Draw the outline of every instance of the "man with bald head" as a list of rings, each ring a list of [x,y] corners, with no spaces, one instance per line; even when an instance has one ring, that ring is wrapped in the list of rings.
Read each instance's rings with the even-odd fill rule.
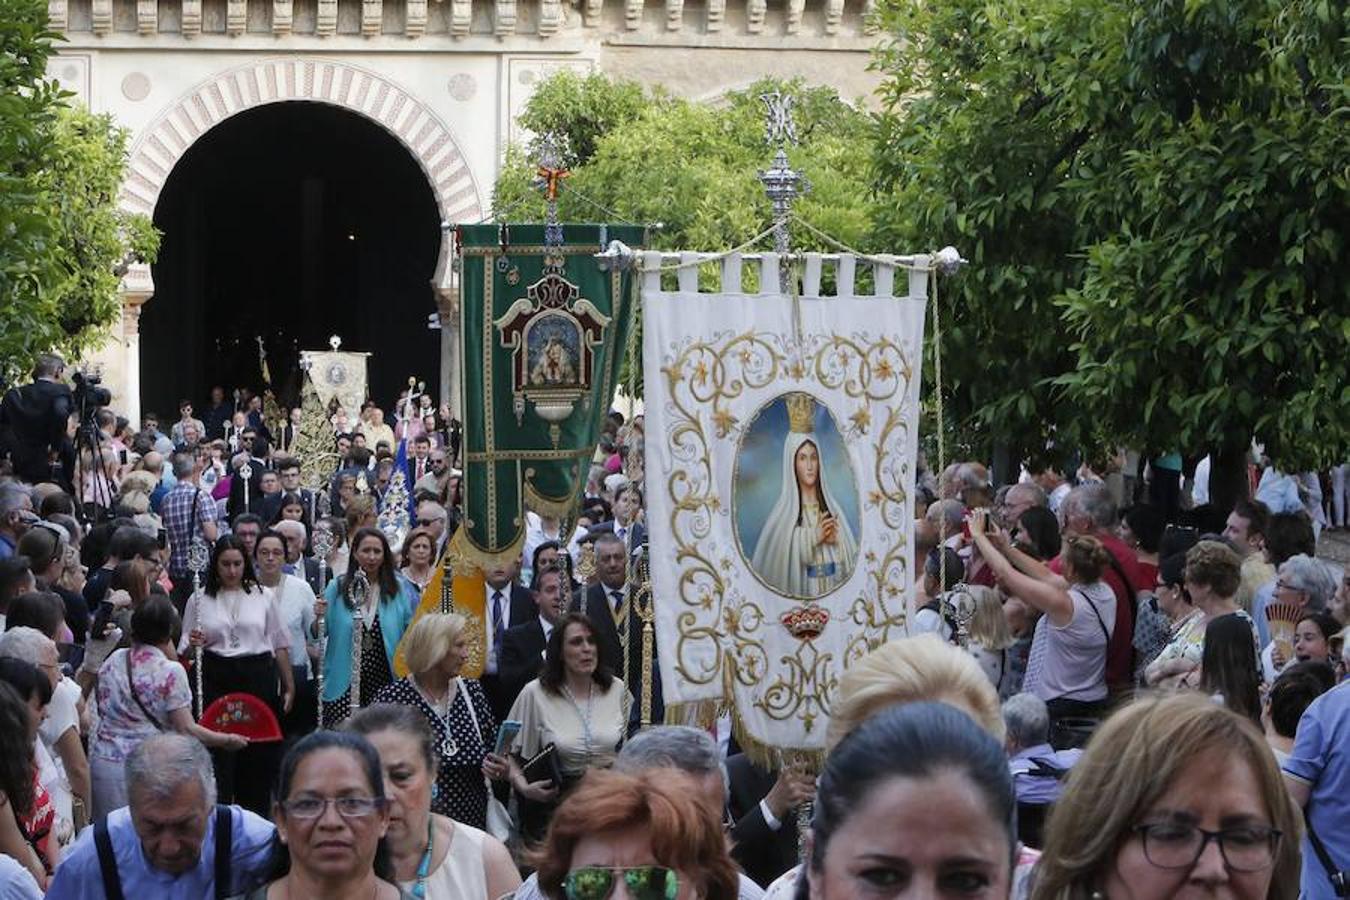
[[[138,744],[126,759],[125,769],[129,806],[114,811],[83,832],[58,868],[46,895],[47,900],[100,900],[116,896],[161,900],[186,900],[246,894],[264,883],[270,869],[270,849],[275,829],[266,820],[237,806],[216,806],[216,784],[208,751],[195,738],[171,732],[154,736]]]

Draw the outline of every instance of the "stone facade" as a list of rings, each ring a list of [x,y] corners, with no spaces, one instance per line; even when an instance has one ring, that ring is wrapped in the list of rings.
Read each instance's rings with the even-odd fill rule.
[[[445,221],[472,221],[487,215],[492,185],[508,143],[523,139],[515,120],[537,83],[559,68],[605,71],[695,99],[711,100],[769,74],[833,86],[846,98],[869,104],[877,79],[866,67],[874,38],[866,22],[871,0],[539,0],[49,0],[53,27],[67,35],[50,73],[96,112],[109,112],[133,134],[130,169],[119,201],[129,210],[152,214],[162,186],[185,151],[214,125],[242,110],[268,103],[304,101],[335,105],[365,116],[395,135],[422,167]],[[119,406],[135,419],[139,416],[139,307],[153,300],[154,286],[145,267],[133,267],[124,284],[125,314],[97,358]],[[447,244],[443,242],[434,285],[446,314],[454,307]],[[449,392],[451,334],[443,333],[442,392]]]

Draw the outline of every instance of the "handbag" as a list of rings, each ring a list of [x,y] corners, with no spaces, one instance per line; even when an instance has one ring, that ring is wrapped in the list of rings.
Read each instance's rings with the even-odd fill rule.
[[[484,781],[487,795],[486,832],[504,843],[509,842],[514,830],[514,824],[508,810],[495,795],[491,782],[485,774]],[[483,741],[482,732],[475,711],[473,701],[465,689],[463,678],[457,678],[458,688],[463,693],[473,726],[481,741]]]

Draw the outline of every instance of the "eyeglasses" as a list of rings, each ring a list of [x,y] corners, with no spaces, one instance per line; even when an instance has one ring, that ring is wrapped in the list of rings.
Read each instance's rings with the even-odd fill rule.
[[[308,820],[320,818],[326,811],[329,804],[335,805],[339,815],[346,819],[365,818],[375,814],[385,807],[386,801],[378,798],[362,797],[348,797],[330,798],[305,797],[286,801],[280,804],[289,816],[297,819]]]
[[[1133,830],[1141,837],[1145,857],[1152,865],[1165,869],[1188,869],[1194,866],[1210,842],[1216,841],[1226,867],[1236,872],[1253,872],[1265,870],[1271,866],[1282,835],[1278,829],[1257,825],[1210,831],[1193,826],[1170,823],[1137,825]]]
[[[439,518],[419,519],[417,520],[416,524],[421,527],[429,527],[443,521],[443,519]]]
[[[678,873],[666,867],[653,865],[626,868],[616,867],[587,866],[572,870],[565,876],[562,885],[567,900],[606,900],[613,891],[616,875],[622,875],[628,895],[635,900],[675,900],[679,891]]]

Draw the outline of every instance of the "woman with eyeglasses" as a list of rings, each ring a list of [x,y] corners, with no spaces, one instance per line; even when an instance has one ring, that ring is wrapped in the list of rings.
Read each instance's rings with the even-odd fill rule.
[[[505,845],[484,831],[433,811],[441,789],[437,773],[446,763],[426,719],[410,706],[381,703],[358,712],[345,724],[345,729],[364,736],[376,748],[382,764],[390,802],[387,841],[396,880],[416,900],[457,900],[461,898],[496,898],[515,890],[520,884],[520,876]]]
[[[389,825],[389,807],[378,753],[364,738],[356,734],[319,731],[302,738],[287,754],[281,767],[273,818],[277,830],[273,846],[273,871],[268,884],[249,895],[247,900],[286,900],[306,898],[333,900],[395,900],[408,897],[392,883],[393,874],[383,840]]]
[[[1183,896],[1221,896],[1237,900],[1293,900],[1297,897],[1300,865],[1298,818],[1279,770],[1259,730],[1247,720],[1197,693],[1184,692],[1141,699],[1115,713],[1094,736],[1048,820],[1044,852],[1037,868],[1032,900],[1085,900],[1091,898],[1162,900]]]
[[[602,900],[623,895],[631,900],[733,900],[738,896],[739,879],[722,829],[721,810],[713,808],[682,778],[656,769],[637,774],[592,770],[556,810],[544,842],[533,855],[541,891],[552,900]]]
[[[1172,623],[1168,642],[1153,660],[1145,666],[1144,679],[1147,686],[1161,688],[1176,687],[1198,671],[1203,653],[1204,614],[1192,604],[1184,584],[1185,568],[1185,554],[1178,553],[1165,558],[1159,564],[1154,591],[1159,609]]]
[[[88,605],[82,595],[62,587],[60,583],[65,570],[68,542],[65,529],[48,522],[40,522],[25,533],[18,541],[16,553],[29,558],[38,590],[52,592],[61,599],[63,610],[63,618],[71,634],[57,639],[67,643],[84,643],[88,632],[90,615]]]

